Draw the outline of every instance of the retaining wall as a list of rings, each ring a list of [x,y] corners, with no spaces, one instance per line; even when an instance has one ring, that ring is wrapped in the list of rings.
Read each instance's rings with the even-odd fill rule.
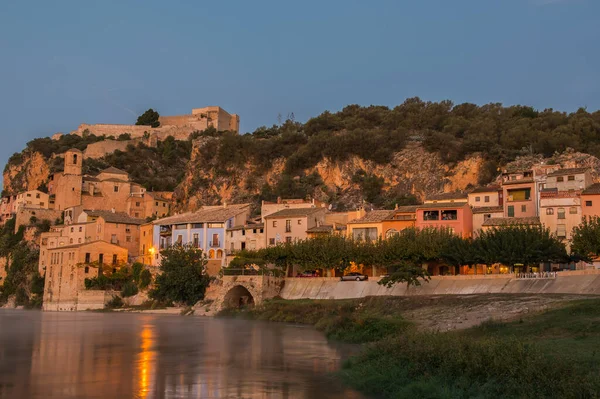
[[[347,281],[342,282],[337,278],[287,278],[280,294],[283,299],[346,299],[374,296],[443,295],[493,294],[504,293],[561,294],[573,294],[600,295],[600,273],[596,271],[559,272],[556,278],[540,279],[518,279],[511,275],[465,276],[433,276],[429,282],[425,282],[420,286],[407,288],[406,284],[397,284],[391,288],[387,288],[378,284],[379,278],[373,278],[365,282]]]

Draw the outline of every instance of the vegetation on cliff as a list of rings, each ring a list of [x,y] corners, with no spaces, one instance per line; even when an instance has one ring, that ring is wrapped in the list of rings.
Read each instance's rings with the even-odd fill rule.
[[[460,331],[438,332],[424,331],[404,317],[405,312],[422,309],[418,298],[386,297],[370,297],[354,300],[303,300],[297,301],[271,300],[258,307],[222,313],[255,319],[310,324],[325,332],[329,338],[345,342],[366,343],[359,354],[346,362],[340,374],[347,384],[365,393],[384,398],[499,398],[595,398],[600,390],[600,365],[596,348],[600,342],[600,325],[595,321],[600,313],[600,300],[590,299],[576,301],[558,309],[506,323],[488,321],[477,327]]]
[[[39,250],[36,245],[26,241],[24,238],[25,227],[21,226],[17,233],[14,233],[15,227],[15,223],[14,219],[10,219],[5,224],[0,231],[0,258],[5,259],[5,266],[0,266],[6,268],[6,276],[4,280],[0,280],[0,306],[8,301],[10,297],[14,297],[15,306],[35,307],[37,308],[41,307],[43,295],[44,283],[44,278],[39,275],[38,268]]]

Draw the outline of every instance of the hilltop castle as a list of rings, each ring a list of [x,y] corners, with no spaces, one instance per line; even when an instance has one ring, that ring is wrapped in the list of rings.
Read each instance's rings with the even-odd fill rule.
[[[85,133],[93,134],[97,136],[107,135],[117,137],[124,133],[129,133],[132,139],[141,138],[149,134],[160,140],[172,135],[175,139],[182,140],[187,139],[192,132],[205,130],[209,127],[213,127],[219,131],[232,131],[239,132],[239,116],[235,114],[230,114],[220,107],[216,106],[210,106],[208,107],[192,109],[191,115],[159,116],[160,127],[155,128],[142,125],[102,124],[82,124],[75,130],[70,133],[82,136]]]

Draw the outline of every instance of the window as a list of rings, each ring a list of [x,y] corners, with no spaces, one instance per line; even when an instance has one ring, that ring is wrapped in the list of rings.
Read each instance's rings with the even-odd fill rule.
[[[80,226],[78,230],[80,232],[82,232],[82,227]]]
[[[277,227],[277,221],[273,221],[272,223],[272,227]]]
[[[561,177],[557,177],[557,182],[562,182],[564,181],[564,177],[560,176]]]
[[[587,207],[591,207],[592,205],[592,201],[585,201],[585,206]]]
[[[136,207],[140,207],[141,205],[141,203],[140,202],[136,202],[135,205]]]
[[[130,226],[128,225],[126,225],[126,230],[125,228],[126,233],[130,233],[131,229],[130,231]]]
[[[131,242],[131,236],[126,236],[126,242]]]
[[[39,205],[42,207],[44,207],[45,203],[44,202],[40,202]]]
[[[31,197],[31,194],[29,193],[26,194],[27,197]]]
[[[186,230],[187,228],[187,224],[179,224],[175,225],[175,230]]]
[[[165,207],[166,207],[166,203],[162,203],[162,206]]]
[[[480,198],[478,195],[476,198],[475,196],[475,201],[478,202],[480,202]]]
[[[557,227],[557,233],[556,231],[557,237],[566,237],[566,225],[562,224],[558,224]]]
[[[85,266],[84,271],[85,274],[88,274],[89,272],[89,267],[87,266]]]
[[[490,196],[485,196],[484,198],[484,202],[486,202],[486,203],[490,202]]]
[[[565,209],[563,208],[558,208],[557,212],[558,218],[559,219],[565,219]]]
[[[192,228],[195,229],[202,229],[203,227],[203,223],[194,223],[193,225],[192,223]]]
[[[245,229],[240,230],[242,231],[242,236],[245,236],[246,234]]]
[[[230,244],[230,250],[232,253],[235,249],[235,246],[233,242]]]
[[[115,265],[117,264],[117,254],[113,254],[112,259],[112,264]]]
[[[523,212],[523,213],[527,211],[527,206],[525,205],[521,205],[521,212]]]
[[[442,220],[457,220],[457,210],[445,210],[441,212],[442,216]]]
[[[373,240],[377,240],[378,236],[378,233],[377,228],[357,228],[353,229],[353,237],[355,240],[359,240],[363,239],[368,241]]]
[[[199,235],[198,233],[194,233],[193,236],[193,243],[194,247],[198,248],[199,246]]]
[[[297,224],[300,225],[302,224],[302,219],[298,219]]]
[[[119,186],[118,185],[114,185],[114,192],[119,192]]]
[[[208,223],[207,226],[209,228],[223,228],[224,226],[224,224],[222,223]]]
[[[73,154],[72,161],[73,164],[76,165],[78,160],[78,158],[77,154]]]
[[[578,212],[577,207],[570,207],[569,212],[570,210],[570,214],[577,214]]]
[[[575,176],[573,175],[569,176],[568,177],[568,181],[573,181],[575,180]]]
[[[160,204],[157,202],[155,202],[155,206],[158,206]]]
[[[111,237],[111,243],[114,244],[118,244],[118,239],[116,234],[112,234]]]
[[[135,212],[134,215],[134,217],[139,218],[139,212]]]
[[[70,238],[70,244],[73,244],[73,238]]]
[[[212,235],[211,246],[216,247],[220,246],[219,238],[219,234],[216,233]]]
[[[275,238],[270,238],[269,241],[269,245],[275,245]]]
[[[86,253],[85,256],[85,263],[90,263],[90,259],[91,257],[90,253]]]
[[[40,194],[38,192],[36,195],[36,199],[39,199],[40,198]]]
[[[439,211],[435,210],[436,211],[424,211],[423,216],[423,220],[427,221],[430,220],[439,220]]]
[[[183,237],[180,233],[178,236],[177,234],[176,244],[181,245],[182,245]]]
[[[286,220],[285,232],[291,232],[291,220]]]
[[[99,253],[98,262],[101,266],[104,262],[104,258],[102,252],[100,255]]]
[[[286,243],[291,243],[292,241],[292,237],[290,236],[286,236]]]
[[[507,191],[508,195],[508,201],[523,201],[530,200],[531,195],[531,191],[530,187],[525,189],[517,189],[509,190]]]
[[[546,215],[553,215],[554,213],[554,209],[552,208],[547,208],[546,211]]]
[[[82,242],[82,238],[78,238],[78,243],[81,243]]]
[[[485,221],[491,218],[491,214],[484,214],[483,218],[484,220]]]
[[[508,217],[514,217],[514,205],[513,207],[512,205],[507,207],[507,211]]]

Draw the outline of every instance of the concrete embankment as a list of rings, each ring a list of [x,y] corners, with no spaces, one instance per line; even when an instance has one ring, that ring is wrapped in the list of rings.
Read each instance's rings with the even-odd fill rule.
[[[435,276],[420,286],[407,288],[406,284],[398,284],[390,289],[378,284],[379,278],[373,278],[365,282],[347,281],[342,282],[337,278],[287,278],[280,294],[283,299],[345,299],[373,296],[446,295],[491,294],[512,293],[600,295],[600,272],[593,270],[589,271],[571,271],[559,272],[555,278],[517,279],[513,275],[459,276]]]

